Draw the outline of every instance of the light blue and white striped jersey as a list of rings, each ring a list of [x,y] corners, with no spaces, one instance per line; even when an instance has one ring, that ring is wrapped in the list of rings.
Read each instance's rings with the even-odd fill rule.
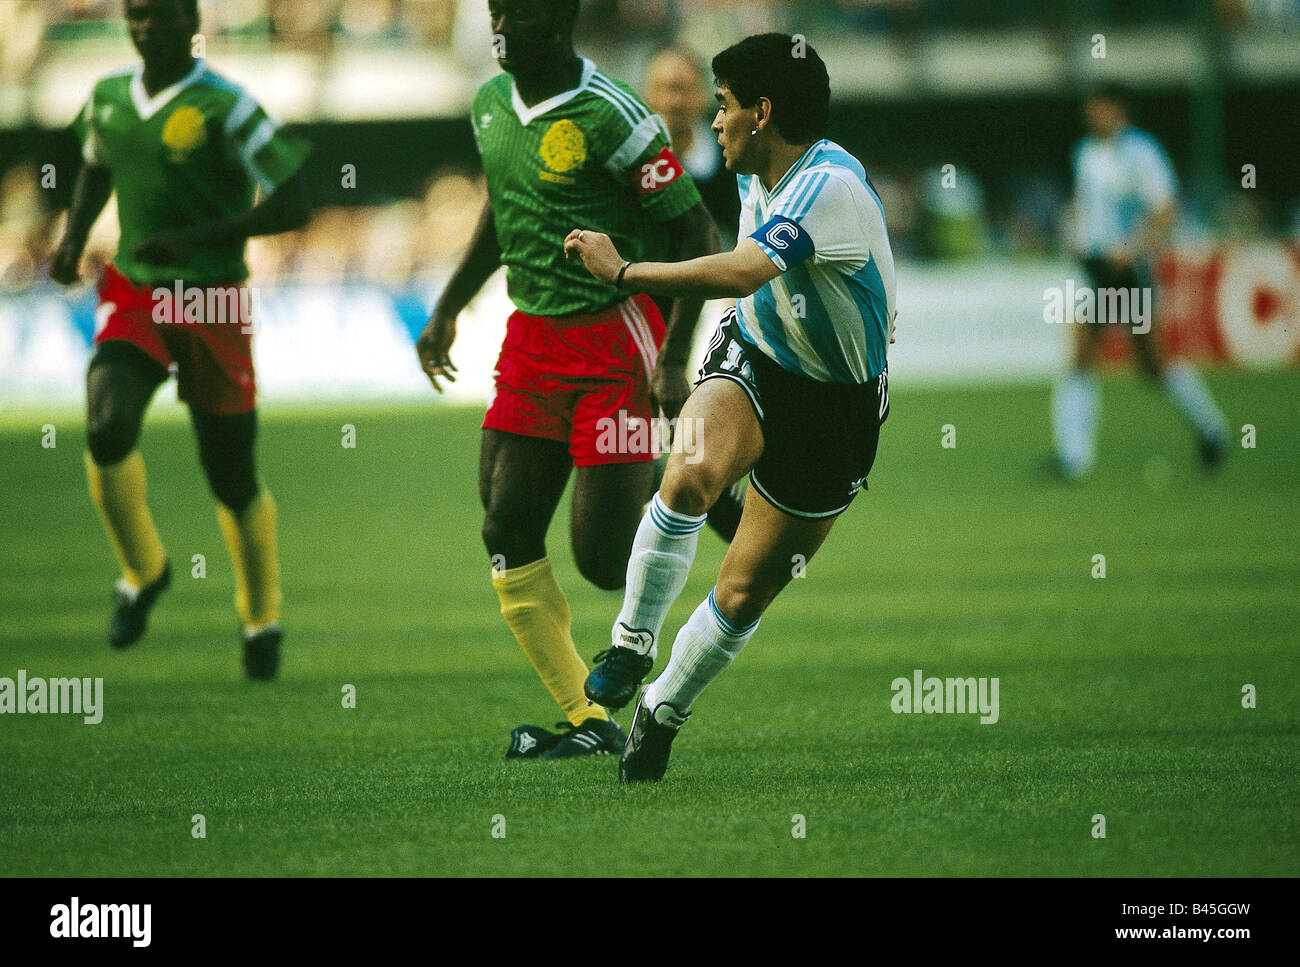
[[[1103,257],[1116,251],[1130,241],[1140,222],[1153,211],[1175,201],[1177,190],[1177,179],[1169,159],[1157,141],[1149,133],[1127,125],[1107,141],[1087,136],[1076,145],[1073,159],[1075,183],[1075,249],[1090,257]]]
[[[785,369],[823,382],[865,383],[878,377],[886,366],[886,355],[895,302],[895,273],[882,204],[859,161],[833,141],[822,140],[812,145],[769,194],[757,176],[737,176],[742,205],[739,238],[752,237],[783,273],[738,303],[737,319],[746,338]]]

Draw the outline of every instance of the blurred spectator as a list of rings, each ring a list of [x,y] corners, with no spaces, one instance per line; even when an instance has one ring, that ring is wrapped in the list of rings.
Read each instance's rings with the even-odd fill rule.
[[[270,20],[274,37],[286,45],[307,48],[320,45],[327,37],[343,0],[317,0],[307,3],[296,0],[269,0]]]
[[[41,43],[45,24],[39,0],[8,0],[0,5],[0,78],[25,76],[30,73],[42,51]]]
[[[829,46],[873,33],[911,48],[915,33],[1101,21],[1115,27],[1162,22],[1187,25],[1202,0],[1077,0],[1049,5],[1033,0],[583,0],[580,48],[613,74],[643,83],[647,104],[663,118],[678,157],[697,182],[727,245],[732,245],[739,207],[734,176],[726,172],[709,125],[714,109],[708,58],[744,35],[774,30],[806,33],[811,43]],[[429,50],[448,78],[468,92],[496,71],[489,53],[488,0],[199,0],[204,33],[232,41],[209,49],[219,62],[227,51],[294,50],[283,75],[297,114],[331,119],[326,81],[335,75],[334,54],[377,49],[380,55],[349,62],[385,71],[384,48]],[[889,153],[867,123],[841,131],[845,143],[854,142],[883,201],[897,254],[955,258],[991,247],[1008,254],[1039,256],[1053,252],[1062,210],[1061,170],[1041,159],[1013,172],[986,161],[983,171],[962,168],[955,188],[943,188],[937,167],[925,167],[934,146],[903,137],[909,151]],[[424,192],[390,206],[325,209],[304,231],[251,243],[258,278],[340,280],[373,278],[390,285],[448,271],[472,232],[484,196],[481,178],[473,173],[434,169]],[[0,0],[0,104],[22,128],[24,84],[33,106],[43,99],[51,115],[37,124],[63,124],[62,96],[35,98],[35,86],[58,74],[62,59],[75,60],[83,39],[96,58],[125,42],[122,0]],[[0,158],[0,282],[14,288],[41,277],[54,230],[62,219],[42,211],[48,194],[39,188],[35,167]],[[1291,179],[1278,178],[1223,207],[1208,199],[1201,217],[1189,206],[1183,229],[1239,237],[1279,230],[1300,234],[1300,210]],[[1264,28],[1281,34],[1300,21],[1300,0],[1203,0],[1213,5],[1225,30]],[[118,232],[111,202],[90,240],[84,272],[89,278],[110,255]],[[430,165],[473,161],[463,152],[431,156]],[[402,184],[411,185],[424,171],[406,164]],[[254,55],[247,63],[258,67],[268,60]],[[873,164],[872,148],[886,154]]]
[[[673,0],[583,0],[576,38],[579,48],[593,40],[598,44],[603,40],[634,37],[639,41],[657,46],[671,42],[678,26],[678,2]]]
[[[271,28],[267,0],[200,0],[201,28],[226,36],[266,36]]]
[[[383,206],[320,208],[303,231],[250,240],[249,257],[253,275],[268,286],[285,280],[319,284],[368,283],[395,289],[427,287],[427,279],[445,277],[459,260],[474,231],[487,193],[483,180],[453,169],[434,173],[422,200],[405,200]]]
[[[720,148],[709,124],[716,109],[708,76],[700,62],[691,52],[679,47],[671,47],[658,52],[650,59],[644,96],[648,107],[663,119],[667,128],[674,153],[698,186],[706,206],[713,215],[725,248],[735,247],[740,208],[736,177],[725,169]]]
[[[45,237],[50,234],[49,227],[53,219],[45,210],[40,197],[39,174],[35,164],[24,164],[13,167],[0,178],[0,287],[12,291],[22,290],[35,281],[39,264],[44,258]]]
[[[1001,221],[1003,244],[1008,253],[1019,256],[1047,256],[1056,250],[1058,240],[1061,236],[1061,213],[1068,202],[1066,192],[1058,179],[1046,175],[1030,174],[1012,180],[1005,195],[1010,201],[1009,210]]]
[[[366,42],[387,41],[396,42],[404,40],[405,36],[399,16],[401,7],[399,0],[342,0],[337,19],[338,31],[349,40]]]
[[[880,199],[886,217],[892,249],[895,256],[911,257],[917,254],[918,243],[917,234],[918,207],[916,197],[915,174],[873,166],[869,159],[864,159],[864,165]]]
[[[968,258],[985,253],[987,242],[985,234],[984,192],[981,182],[972,169],[962,168],[959,174],[946,174],[940,169],[932,169],[923,180],[920,196],[920,208],[924,254],[942,260],[955,260]]]
[[[406,28],[406,35],[418,43],[440,47],[448,46],[452,42],[456,16],[456,0],[404,0],[401,10],[401,15]]]

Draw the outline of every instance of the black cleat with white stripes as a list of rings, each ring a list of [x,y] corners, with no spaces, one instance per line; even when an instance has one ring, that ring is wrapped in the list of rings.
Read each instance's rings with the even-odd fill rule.
[[[583,756],[621,754],[626,738],[620,727],[612,720],[601,720],[592,718],[587,720],[561,737],[555,745],[539,757],[543,759],[561,759]]]

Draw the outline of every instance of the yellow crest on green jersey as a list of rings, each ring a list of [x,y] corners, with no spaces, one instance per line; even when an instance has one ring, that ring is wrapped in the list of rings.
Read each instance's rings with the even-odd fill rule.
[[[565,119],[555,122],[547,131],[541,141],[539,152],[543,161],[551,171],[559,173],[569,172],[578,168],[585,162],[587,155],[586,141],[582,130],[570,120]]]
[[[197,109],[191,106],[181,106],[174,111],[165,123],[162,134],[162,142],[168,149],[168,159],[174,163],[182,163],[207,140],[207,132],[203,116]]]

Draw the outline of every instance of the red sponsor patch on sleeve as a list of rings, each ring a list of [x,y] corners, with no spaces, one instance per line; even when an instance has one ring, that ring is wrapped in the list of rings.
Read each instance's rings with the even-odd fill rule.
[[[672,183],[684,174],[684,170],[669,148],[665,147],[655,158],[640,166],[632,169],[629,173],[638,192],[643,195],[662,189]]]

